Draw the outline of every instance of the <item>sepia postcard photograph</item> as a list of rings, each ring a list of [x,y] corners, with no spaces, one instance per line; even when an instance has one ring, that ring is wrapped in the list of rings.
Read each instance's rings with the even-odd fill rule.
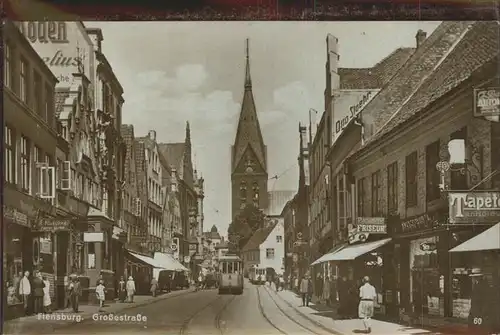
[[[498,21],[447,12],[436,7],[426,21],[424,6],[415,11],[388,4],[342,5],[326,0],[300,6],[269,4],[216,4],[200,9],[187,8],[189,1],[167,13],[155,7],[149,15],[130,5],[115,19],[97,5],[81,7],[74,18],[62,20],[22,1],[12,3],[10,9],[32,11],[28,19],[11,13],[2,25],[3,67],[4,179],[2,213],[2,334],[302,335],[355,334],[405,335],[500,334],[500,26]]]

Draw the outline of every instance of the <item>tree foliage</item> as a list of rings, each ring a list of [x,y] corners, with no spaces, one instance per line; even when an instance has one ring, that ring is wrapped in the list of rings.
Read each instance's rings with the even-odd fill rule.
[[[230,250],[232,247],[234,251],[242,249],[251,237],[258,229],[263,227],[265,216],[263,212],[255,206],[251,204],[244,207],[235,217],[233,221],[230,225],[228,229],[228,237],[230,244]]]

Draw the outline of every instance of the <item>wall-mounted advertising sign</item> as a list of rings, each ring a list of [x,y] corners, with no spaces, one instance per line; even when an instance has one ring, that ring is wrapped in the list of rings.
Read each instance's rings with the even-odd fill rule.
[[[500,221],[500,192],[453,192],[449,194],[449,223],[455,224],[466,223],[494,223]]]
[[[72,84],[73,80],[73,73],[84,72],[93,85],[94,79],[93,77],[94,67],[93,44],[86,32],[85,28],[80,22],[76,21],[67,22],[63,21],[26,21],[15,23],[19,29],[24,35],[62,85],[67,86]]]
[[[491,87],[489,88],[474,89],[474,116],[478,117],[491,116],[500,116],[500,87]]]
[[[349,243],[362,242],[366,241],[370,234],[387,234],[387,227],[386,218],[382,217],[358,217],[355,224],[348,224],[348,235]]]
[[[347,126],[361,111],[377,93],[380,90],[341,90],[334,101],[333,114],[332,134],[334,142],[339,137],[342,132]]]

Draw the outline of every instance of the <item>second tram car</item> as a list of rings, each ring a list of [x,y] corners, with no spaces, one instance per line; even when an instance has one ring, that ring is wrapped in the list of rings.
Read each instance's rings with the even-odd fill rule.
[[[249,269],[249,279],[252,284],[261,285],[259,284],[264,284],[266,280],[266,269],[262,267],[255,266]]]
[[[241,259],[235,255],[225,255],[219,259],[219,283],[218,288],[219,294],[226,293],[239,294],[243,294],[243,282],[244,282],[242,270],[243,270],[242,263]]]

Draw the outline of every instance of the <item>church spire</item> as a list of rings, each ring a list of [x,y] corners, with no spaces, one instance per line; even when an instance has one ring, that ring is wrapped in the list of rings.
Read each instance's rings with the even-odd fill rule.
[[[247,37],[246,42],[246,60],[245,79],[245,90],[246,90],[250,89],[251,91],[252,86],[250,70],[249,50],[249,40]]]
[[[250,72],[249,49],[249,40],[246,38],[246,58],[245,81],[242,104],[233,148],[232,165],[233,173],[243,159],[249,159],[249,155],[255,155],[256,163],[260,165],[261,169],[267,172],[267,166],[266,147],[264,143],[260,127],[252,91],[252,86]]]

